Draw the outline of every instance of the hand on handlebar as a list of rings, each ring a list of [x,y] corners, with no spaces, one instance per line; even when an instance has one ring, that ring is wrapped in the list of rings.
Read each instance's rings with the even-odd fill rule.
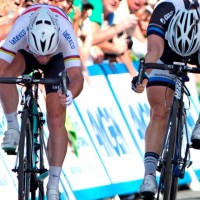
[[[70,90],[67,90],[67,98],[64,93],[63,95],[61,91],[58,91],[59,95],[59,99],[62,106],[66,107],[71,105],[73,100],[73,96]]]
[[[138,82],[138,76],[133,77],[132,81],[131,82],[131,86],[132,90],[136,92],[137,93],[142,93],[146,87],[148,82],[148,76],[145,74],[141,84],[136,83]]]

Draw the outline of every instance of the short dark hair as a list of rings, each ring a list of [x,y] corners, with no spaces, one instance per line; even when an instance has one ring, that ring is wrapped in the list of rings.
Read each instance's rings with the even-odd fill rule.
[[[87,10],[88,9],[94,9],[94,6],[87,0],[83,0],[82,3],[82,5],[83,9]]]

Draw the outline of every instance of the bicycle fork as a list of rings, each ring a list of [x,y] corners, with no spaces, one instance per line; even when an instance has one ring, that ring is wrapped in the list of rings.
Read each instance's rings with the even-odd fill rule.
[[[47,157],[47,152],[43,138],[43,126],[45,121],[42,119],[43,115],[40,111],[39,113],[38,110],[39,105],[35,102],[33,102],[33,109],[32,107],[33,113],[33,144],[34,148],[33,163],[33,169],[37,169],[37,173],[40,175],[36,177],[38,181],[43,181],[48,175],[48,171],[44,166],[43,167],[44,163],[43,157],[41,158],[40,159],[39,157],[41,166],[40,165],[38,170],[36,167],[36,165],[38,161],[38,152],[41,151],[40,154],[40,155],[42,154],[43,156],[43,147],[45,150],[46,155]],[[37,141],[40,140],[40,142]]]

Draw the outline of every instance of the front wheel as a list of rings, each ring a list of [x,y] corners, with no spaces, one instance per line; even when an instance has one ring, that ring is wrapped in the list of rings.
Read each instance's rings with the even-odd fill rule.
[[[32,138],[31,127],[28,110],[26,109],[24,109],[22,113],[22,117],[21,128],[20,138],[18,152],[19,161],[18,170],[18,200],[29,200],[29,196],[31,184],[31,178],[32,158]]]
[[[166,136],[165,139],[165,143],[164,141],[165,146],[163,148],[163,159],[162,163],[160,179],[159,183],[158,194],[161,192],[163,193],[163,200],[172,200],[177,199],[173,197],[176,196],[177,187],[178,183],[178,177],[174,177],[174,170],[176,166],[173,162],[175,155],[176,138],[177,132],[178,120],[177,116],[178,110],[178,102],[175,102],[172,107],[170,112],[168,124],[166,131],[167,138]]]

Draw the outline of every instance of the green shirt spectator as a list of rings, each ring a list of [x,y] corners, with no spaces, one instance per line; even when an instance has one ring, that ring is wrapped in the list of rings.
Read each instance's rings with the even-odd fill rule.
[[[103,7],[102,0],[94,0],[96,1],[92,0],[88,0],[90,1],[88,2],[92,4],[94,8],[91,17],[90,15],[90,20],[93,22],[95,22],[99,24],[101,26],[103,22],[102,14],[103,12]]]
[[[88,2],[92,4],[94,8],[91,17],[90,15],[90,20],[93,22],[95,22],[99,24],[101,27],[103,20],[102,15],[103,11],[103,7],[102,0],[89,0]],[[76,7],[80,7],[81,10],[82,8],[82,0],[74,0],[73,6],[74,5]],[[72,20],[73,22],[74,12],[75,11],[72,11],[69,16],[70,16],[70,17]]]

